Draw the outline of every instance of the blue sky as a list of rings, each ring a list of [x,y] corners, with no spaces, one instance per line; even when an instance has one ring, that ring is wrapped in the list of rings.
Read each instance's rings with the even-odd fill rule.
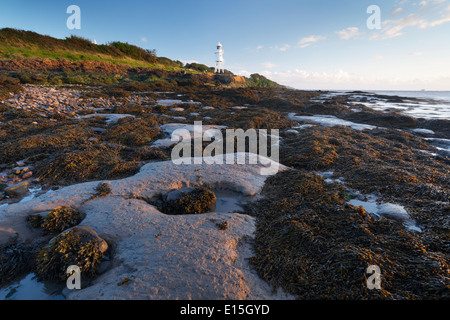
[[[194,61],[213,66],[215,46],[218,41],[223,44],[225,52],[225,67],[237,74],[248,75],[252,73],[260,73],[280,83],[301,89],[450,90],[450,0],[351,0],[229,0],[225,1],[207,0],[122,1],[114,0],[29,1],[15,0],[2,0],[0,4],[0,27],[10,27],[38,32],[60,38],[74,34],[104,43],[111,41],[123,41],[149,49],[156,49],[159,55],[186,62]],[[65,24],[69,16],[66,12],[68,5],[78,5],[81,10],[81,30],[69,30]],[[366,12],[369,5],[377,5],[381,10],[381,29],[370,30],[367,26],[367,20],[372,16]]]

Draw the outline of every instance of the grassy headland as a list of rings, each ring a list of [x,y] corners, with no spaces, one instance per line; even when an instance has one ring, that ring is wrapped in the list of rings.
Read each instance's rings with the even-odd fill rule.
[[[155,50],[147,50],[130,44],[117,41],[98,45],[89,40],[76,36],[72,36],[65,39],[59,39],[29,31],[25,31],[8,28],[0,29],[0,73],[18,79],[23,83],[59,85],[64,84],[105,85],[134,82],[147,83],[168,89],[180,86],[192,85],[197,86],[201,84],[212,86],[231,85],[232,72],[224,71],[229,77],[214,77],[214,69],[205,65],[196,63],[187,64],[164,57],[158,57]],[[255,74],[248,78],[240,77],[237,82],[239,86],[257,87],[283,87],[260,75]]]

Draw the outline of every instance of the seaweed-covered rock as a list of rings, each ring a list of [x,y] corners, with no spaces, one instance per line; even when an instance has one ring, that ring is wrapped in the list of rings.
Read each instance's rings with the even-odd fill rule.
[[[45,216],[51,212],[49,210],[48,212],[36,213],[35,213],[28,215],[26,219],[29,224],[31,227],[36,229],[41,228],[43,221]]]
[[[71,265],[76,265],[80,268],[82,275],[86,275],[89,277],[93,277],[97,274],[98,268],[108,248],[108,244],[91,228],[87,226],[77,226],[63,233],[52,239],[48,245],[40,250],[37,255],[35,271],[40,278],[46,280],[63,280],[67,278],[66,270]]]
[[[22,242],[18,242],[16,238],[6,243],[0,245],[0,287],[7,284],[15,279],[19,276],[28,272],[30,268],[31,262],[36,252],[36,248],[33,244],[29,244]]]
[[[169,193],[166,199],[163,203],[161,209],[163,213],[176,215],[187,214],[199,214],[209,212],[215,207],[216,199],[215,193],[208,188],[194,188],[196,189],[188,188],[190,189],[179,190]]]
[[[32,227],[37,228],[42,228],[44,234],[60,233],[66,230],[79,224],[85,217],[85,216],[81,211],[70,208],[64,207],[59,207],[49,212],[33,214],[28,216],[27,220]]]

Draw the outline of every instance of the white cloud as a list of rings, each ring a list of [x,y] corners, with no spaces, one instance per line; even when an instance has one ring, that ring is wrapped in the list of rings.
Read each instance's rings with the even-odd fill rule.
[[[179,61],[183,63],[184,65],[194,63],[199,63],[198,61],[194,60],[188,60],[180,59]]]
[[[271,63],[269,62],[265,62],[267,63],[262,63],[262,67],[263,66],[266,68],[270,69],[276,67],[276,64]]]
[[[260,45],[256,47],[256,51],[260,51],[260,50],[264,48],[262,47],[264,46]]]
[[[285,45],[279,48],[279,50],[283,52],[288,50],[288,48],[289,50],[291,46],[289,44],[285,44]]]
[[[395,78],[388,78],[372,76],[367,76],[359,74],[347,72],[343,70],[337,70],[333,72],[313,72],[297,69],[284,72],[278,72],[264,71],[261,74],[272,80],[284,85],[299,89],[316,90],[384,90],[388,89],[397,90],[419,90],[423,88],[428,88],[431,90],[447,90],[450,85],[450,77],[444,75],[425,78],[423,77],[411,79]]]
[[[273,49],[278,50],[284,52],[291,48],[292,47],[288,44],[284,44],[284,45],[280,47],[281,46],[275,45],[277,46],[271,46],[270,49]]]
[[[360,37],[362,34],[360,31],[358,27],[350,27],[343,30],[336,32],[339,36],[341,39],[348,40]]]
[[[384,59],[384,57],[380,55],[376,56],[373,58],[376,60],[380,60]]]
[[[379,32],[374,33],[371,38],[372,40],[381,39],[389,39],[401,36],[405,33],[407,29],[414,28],[419,28],[423,29],[435,27],[441,25],[450,21],[450,5],[446,4],[447,0],[431,0],[427,1],[423,1],[418,4],[418,8],[415,13],[410,13],[402,18],[387,20],[383,21],[382,28]]]
[[[251,74],[249,71],[245,70],[240,70],[237,74],[245,77],[249,77]]]
[[[324,40],[326,40],[326,37],[318,35],[310,35],[312,36],[302,38],[299,42],[298,44],[301,48],[305,48],[309,46],[314,43]]]
[[[275,72],[265,71],[261,73],[270,79],[271,79],[280,83],[288,85],[294,87],[298,87],[307,86],[310,88],[326,86],[330,86],[330,87],[347,83],[351,80],[352,76],[348,73],[342,70],[338,70],[332,73],[322,72],[311,72],[298,69],[293,70],[289,70],[288,72]]]
[[[446,16],[445,16],[440,19],[433,21],[424,26],[425,27],[434,27],[445,23],[450,22],[450,14]]]
[[[141,40],[142,42],[147,43],[148,41],[149,40],[145,37],[142,37]]]
[[[401,7],[399,7],[397,8],[392,11],[392,15],[396,15],[399,14],[405,10]]]

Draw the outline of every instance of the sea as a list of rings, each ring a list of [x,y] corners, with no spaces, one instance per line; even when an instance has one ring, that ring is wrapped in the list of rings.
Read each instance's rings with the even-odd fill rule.
[[[358,93],[351,93],[356,99],[361,96],[365,96],[368,98],[368,102],[364,102],[363,104],[376,110],[380,110],[384,111],[389,110],[396,110],[402,113],[416,118],[433,119],[443,119],[450,120],[450,91],[363,91],[370,94],[397,96],[407,98],[412,98],[412,100],[405,99],[402,103],[390,102],[392,101],[381,99],[371,99],[370,96],[362,95]],[[347,91],[345,92],[349,93],[352,91]]]
[[[429,120],[450,120],[450,91],[328,91],[310,101],[323,102],[334,97],[342,95],[348,96],[348,102],[354,106],[353,111],[359,112],[358,105],[364,105],[373,109],[383,111],[397,111],[403,114],[411,116],[415,118],[421,118]],[[439,150],[446,155],[450,155],[450,139],[436,138],[425,138]],[[341,124],[343,120],[328,116],[316,116],[308,118],[314,118],[315,122],[328,123],[333,122],[343,125],[350,125],[357,129],[363,129],[368,127],[360,124]],[[434,135],[435,134],[432,130],[422,129],[412,129],[412,131]]]

